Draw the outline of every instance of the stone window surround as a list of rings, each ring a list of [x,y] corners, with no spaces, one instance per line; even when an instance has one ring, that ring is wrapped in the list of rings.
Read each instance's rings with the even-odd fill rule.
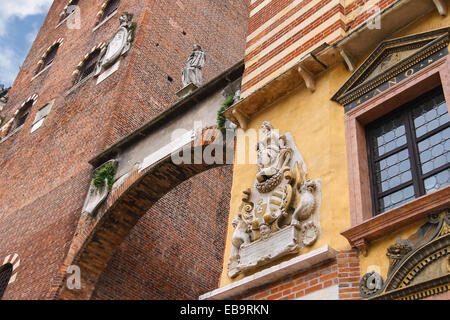
[[[57,39],[52,45],[50,45],[42,56],[38,63],[37,69],[38,68],[39,68],[41,64],[45,63],[44,62],[44,60],[47,55],[52,49],[55,45],[59,45],[58,51],[60,49],[64,42],[64,39],[62,38]],[[37,73],[32,76],[31,81],[38,77],[47,70],[53,65],[54,61],[51,62],[53,63],[51,63]]]
[[[93,32],[94,32],[99,29],[102,25],[106,24],[110,19],[116,15],[119,10],[118,9],[118,8],[112,13],[108,16],[101,20],[103,16],[104,10],[108,4],[111,0],[107,0],[102,4],[101,9],[97,14],[97,23],[95,27],[93,28]]]
[[[21,106],[17,108],[14,114],[13,119],[14,120],[17,116],[19,113],[20,109],[24,107],[28,102],[33,101],[32,107],[33,106],[36,104],[38,97],[38,94],[35,94],[31,96],[21,104]],[[13,129],[4,137],[5,138],[0,139],[0,144],[2,143],[14,135],[24,127],[24,125],[21,126]],[[2,124],[6,124],[4,120]]]
[[[106,42],[102,42],[92,48],[83,58],[79,63],[77,67],[73,73],[72,74],[72,80],[73,86],[66,92],[66,96],[70,95],[75,90],[80,87],[90,79],[96,75],[93,73],[85,78],[77,82],[76,81],[76,77],[78,77],[80,73],[80,70],[84,64],[93,52],[97,50],[102,50],[107,44]]]
[[[432,193],[419,197],[412,201],[373,217],[372,212],[372,199],[370,191],[369,168],[365,130],[366,125],[441,84],[450,114],[450,56],[447,56],[406,79],[397,85],[387,90],[361,105],[345,114],[345,123],[350,200],[351,227],[340,234],[348,239],[351,245],[357,247],[366,256],[370,242],[387,235],[409,224],[424,218],[430,213],[450,206],[450,185]]]

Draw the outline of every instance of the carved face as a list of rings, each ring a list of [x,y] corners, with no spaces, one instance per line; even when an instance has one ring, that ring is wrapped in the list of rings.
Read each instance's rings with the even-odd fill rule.
[[[261,238],[264,239],[268,238],[270,236],[271,230],[269,226],[265,224],[263,224],[260,226],[260,230]]]

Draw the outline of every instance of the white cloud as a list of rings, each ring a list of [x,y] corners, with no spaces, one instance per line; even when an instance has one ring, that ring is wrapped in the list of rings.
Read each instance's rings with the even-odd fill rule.
[[[9,29],[17,27],[11,22],[16,18],[23,19],[29,16],[47,13],[53,1],[54,0],[0,0],[1,4],[0,5],[0,83],[4,83],[8,86],[12,84],[19,70],[24,58],[7,46],[8,37],[7,37]],[[24,39],[27,43],[27,47],[33,42],[39,30],[38,26],[32,25],[28,33],[24,35]]]
[[[16,76],[19,71],[21,60],[15,53],[13,50],[4,47],[0,47],[0,83],[4,83],[6,86],[10,86],[13,82]]]
[[[30,15],[43,14],[47,12],[52,4],[53,0],[2,0],[0,14],[0,37],[7,33],[7,29],[9,25],[10,20],[14,18],[18,18],[22,19]]]

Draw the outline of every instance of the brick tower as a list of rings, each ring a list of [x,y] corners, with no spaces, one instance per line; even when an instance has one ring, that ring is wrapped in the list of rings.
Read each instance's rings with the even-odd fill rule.
[[[247,0],[178,0],[174,1],[124,0],[55,0],[53,5],[7,97],[7,103],[0,111],[2,121],[0,147],[0,262],[9,267],[10,277],[3,299],[39,299],[51,297],[49,291],[59,272],[73,239],[94,169],[88,161],[164,111],[179,100],[175,93],[182,88],[181,73],[194,44],[199,43],[208,56],[203,72],[204,84],[240,61],[244,54],[248,12]],[[163,299],[194,298],[216,287],[220,276],[231,184],[231,165],[210,170],[187,181],[165,196],[135,226],[109,262],[92,295],[92,299]],[[120,17],[125,12],[132,14],[129,25],[135,35],[127,40],[131,45],[104,71],[99,71],[97,62],[105,52],[106,45],[118,30]],[[211,233],[200,236],[192,228],[203,223],[214,228]],[[159,239],[167,239],[164,245],[158,245]]]

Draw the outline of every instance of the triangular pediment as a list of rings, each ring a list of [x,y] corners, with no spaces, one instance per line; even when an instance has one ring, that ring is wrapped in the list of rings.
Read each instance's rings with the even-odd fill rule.
[[[405,71],[405,67],[409,67],[433,54],[448,45],[449,41],[450,28],[445,28],[424,33],[385,41],[380,44],[352,75],[349,79],[331,99],[345,105],[363,95],[370,89],[374,88],[400,73]]]

